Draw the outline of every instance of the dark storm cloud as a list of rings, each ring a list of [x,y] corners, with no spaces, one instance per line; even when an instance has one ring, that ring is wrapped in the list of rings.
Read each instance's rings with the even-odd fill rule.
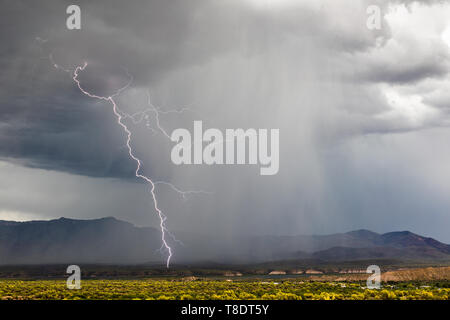
[[[436,63],[425,61],[418,65],[408,67],[387,65],[378,66],[378,68],[374,67],[372,73],[365,75],[365,78],[370,81],[377,82],[385,82],[401,84],[412,83],[428,78],[444,77],[448,72],[448,68],[440,62]]]
[[[330,18],[329,12],[304,5],[274,13],[255,10],[249,4],[233,1],[195,1],[135,1],[130,5],[122,1],[113,1],[105,5],[99,2],[81,1],[77,2],[82,8],[82,31],[70,31],[65,28],[65,8],[72,2],[66,1],[43,1],[38,4],[27,1],[7,1],[2,12],[2,46],[0,62],[3,71],[0,76],[2,110],[0,117],[1,156],[21,159],[27,165],[97,176],[125,176],[131,174],[133,164],[128,161],[123,151],[115,147],[113,141],[123,139],[119,130],[110,125],[113,120],[112,116],[93,107],[95,101],[82,97],[73,84],[68,74],[53,68],[49,58],[50,54],[55,62],[67,69],[71,69],[87,60],[104,79],[109,77],[107,70],[116,70],[125,66],[134,77],[133,86],[150,86],[158,83],[177,69],[200,65],[233,51],[249,56],[261,54],[269,45],[275,48],[295,36],[299,42],[309,43],[311,39],[319,45],[345,51],[361,50],[372,45],[375,34],[351,32],[352,26],[347,24],[331,25],[327,22]],[[83,84],[98,95],[118,89],[113,86],[105,87],[100,78],[83,79]],[[360,23],[364,23],[364,7],[360,7]],[[349,14],[351,10],[344,10],[341,14]]]
[[[5,1],[1,15],[3,45],[0,54],[1,75],[0,156],[20,159],[27,165],[55,169],[96,176],[126,176],[132,172],[133,164],[127,161],[125,152],[112,142],[123,140],[123,133],[113,125],[114,119],[107,106],[99,107],[99,103],[81,95],[67,74],[52,67],[48,58],[50,54],[59,65],[72,69],[87,59],[98,77],[82,78],[84,85],[99,94],[117,89],[117,83],[106,85],[102,78],[112,78],[111,71],[125,75],[120,68],[127,68],[134,78],[133,87],[154,87],[178,71],[203,66],[227,55],[236,54],[250,59],[280,49],[279,59],[287,59],[286,63],[294,65],[294,55],[318,55],[318,65],[328,65],[345,79],[349,77],[354,81],[382,82],[396,84],[413,84],[426,78],[442,78],[447,74],[449,53],[445,46],[434,41],[426,44],[408,39],[400,44],[400,54],[390,47],[400,39],[394,38],[388,21],[383,18],[383,28],[372,32],[365,28],[367,6],[372,2],[364,0],[352,7],[329,1],[321,4],[306,1],[268,11],[255,8],[252,2],[195,0],[191,1],[133,1],[131,5],[121,1],[110,1],[107,6],[100,2],[78,1],[82,9],[82,31],[70,31],[65,28],[65,9],[70,1],[42,1],[38,4],[27,1]],[[320,135],[332,136],[338,133],[393,132],[408,130],[408,125],[371,119],[375,115],[386,112],[390,107],[377,89],[357,85],[359,89],[346,85],[344,101],[333,101],[341,109],[357,116],[348,119],[342,118]],[[323,80],[329,81],[329,74],[318,68],[314,71]],[[390,1],[377,1],[383,12],[387,12]],[[410,9],[415,2],[431,5],[438,1],[406,1]],[[414,59],[408,59],[409,51],[414,51]],[[292,56],[283,55],[283,51],[292,51]],[[290,43],[299,43],[298,48]]]
[[[23,95],[12,96],[8,93],[1,98],[2,111],[0,115],[0,153],[3,158],[16,158],[23,164],[28,166],[67,171],[80,174],[99,176],[129,176],[133,169],[125,154],[115,146],[114,141],[123,137],[120,131],[115,131],[103,123],[115,120],[111,115],[105,111],[104,106],[96,106],[88,99],[81,97],[75,90],[58,94],[58,85],[55,85],[55,95],[39,94],[41,87],[45,93],[46,89],[37,82],[30,84],[30,88],[23,88]],[[58,78],[64,83],[65,78]],[[66,85],[71,82],[65,81]]]
[[[447,47],[440,43],[433,48],[433,43],[427,44],[420,44],[420,46],[426,46],[428,50],[424,51],[419,49],[414,45],[409,47],[409,50],[414,50],[415,54],[413,59],[408,59],[409,54],[406,50],[403,54],[403,59],[399,59],[372,61],[368,58],[367,62],[366,71],[364,71],[357,77],[357,81],[382,82],[396,84],[412,84],[430,78],[443,78],[449,71],[450,54]]]
[[[48,58],[51,53],[55,62],[68,69],[81,64],[85,59],[94,66],[101,62],[96,71],[107,79],[106,70],[125,66],[133,76],[135,86],[147,85],[160,80],[178,66],[185,67],[203,62],[234,47],[240,40],[241,32],[240,26],[247,17],[240,16],[246,11],[225,3],[202,1],[151,1],[134,1],[132,6],[117,0],[106,5],[85,1],[76,2],[82,7],[83,27],[82,31],[68,31],[65,27],[67,1],[44,1],[37,4],[26,1],[8,1],[2,5],[2,46],[0,62],[3,71],[0,76],[1,89],[0,140],[0,156],[22,159],[23,164],[96,176],[127,176],[134,164],[127,160],[124,152],[115,147],[113,141],[123,139],[120,131],[110,125],[114,120],[110,113],[93,108],[95,101],[82,97],[67,74],[53,68]],[[100,79],[88,79],[82,83],[98,95],[118,88],[103,88]],[[259,27],[257,21],[253,28]]]

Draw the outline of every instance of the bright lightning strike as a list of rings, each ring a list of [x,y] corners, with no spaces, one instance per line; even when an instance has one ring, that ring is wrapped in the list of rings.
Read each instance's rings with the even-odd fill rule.
[[[177,110],[162,110],[152,104],[149,91],[147,91],[149,109],[131,115],[119,109],[114,98],[129,87],[134,79],[125,68],[125,71],[129,79],[128,83],[123,87],[119,89],[113,94],[109,96],[101,96],[94,94],[83,88],[78,77],[80,72],[84,71],[88,64],[85,62],[82,66],[78,66],[74,69],[68,69],[56,63],[51,53],[48,58],[52,65],[57,69],[69,73],[79,89],[83,94],[91,98],[102,100],[111,104],[113,108],[113,112],[117,119],[117,122],[122,128],[126,134],[126,145],[130,158],[136,162],[137,166],[135,172],[135,176],[143,180],[150,185],[150,193],[152,197],[155,210],[158,216],[160,223],[162,245],[158,251],[162,253],[165,249],[168,253],[166,261],[166,267],[169,268],[171,259],[173,255],[173,250],[170,246],[167,240],[167,234],[174,242],[185,245],[175,237],[167,228],[165,223],[167,218],[159,207],[156,194],[156,185],[166,185],[186,199],[187,195],[196,194],[210,194],[212,193],[200,190],[191,190],[185,191],[180,189],[173,184],[165,181],[158,181],[154,182],[148,177],[141,173],[142,161],[134,154],[131,144],[131,132],[123,120],[129,118],[135,124],[140,123],[143,119],[147,119],[150,112],[154,114],[158,130],[166,137],[171,140],[170,136],[160,123],[160,114],[181,113],[187,111],[194,112],[188,108],[184,108]],[[155,129],[151,128],[154,133]]]
[[[142,179],[150,185],[150,191],[154,204],[154,208],[158,215],[160,222],[162,248],[166,249],[168,253],[166,264],[167,268],[169,268],[171,259],[173,254],[172,249],[169,245],[166,239],[166,235],[167,229],[165,223],[167,217],[163,214],[162,210],[158,207],[158,203],[155,190],[156,185],[150,178],[140,173],[142,164],[140,159],[135,155],[131,146],[131,132],[123,121],[122,122],[123,117],[118,108],[114,98],[130,85],[132,78],[126,86],[118,90],[112,95],[106,97],[93,94],[83,88],[78,78],[80,71],[84,71],[87,66],[86,62],[82,65],[75,68],[72,79],[73,79],[82,93],[90,97],[108,102],[112,105],[114,113],[117,119],[117,123],[122,127],[126,134],[126,144],[129,156],[135,161],[137,165],[135,173],[135,177]]]

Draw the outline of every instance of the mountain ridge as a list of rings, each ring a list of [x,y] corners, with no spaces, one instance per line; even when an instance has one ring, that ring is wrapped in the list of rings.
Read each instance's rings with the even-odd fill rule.
[[[246,263],[273,261],[287,259],[315,259],[329,261],[368,259],[387,259],[398,258],[412,260],[450,260],[450,245],[438,241],[432,238],[421,236],[409,231],[397,231],[380,234],[366,229],[326,235],[264,236],[249,236],[235,238],[229,242],[216,238],[207,238],[196,234],[182,233],[182,240],[185,245],[181,246],[176,242],[169,240],[175,251],[174,262],[210,260],[219,262]],[[130,264],[150,262],[162,262],[164,256],[157,252],[161,245],[160,230],[149,227],[138,227],[128,222],[111,217],[83,220],[62,217],[58,219],[26,221],[22,222],[0,220],[0,264],[84,263],[109,263]]]

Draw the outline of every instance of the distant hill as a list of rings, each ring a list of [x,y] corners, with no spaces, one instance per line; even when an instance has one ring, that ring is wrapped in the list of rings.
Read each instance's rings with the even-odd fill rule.
[[[283,260],[341,261],[376,259],[390,259],[418,261],[450,261],[450,245],[406,231],[379,234],[368,230],[357,230],[352,232],[324,235],[274,236],[240,237],[227,241],[217,238],[207,238],[197,234],[177,233],[184,245],[173,243],[175,254],[173,263],[187,263],[203,261],[222,263],[256,263]],[[32,221],[26,222],[0,221],[0,264],[96,263],[115,264],[161,263],[164,259],[158,251],[161,245],[161,235],[158,229],[137,227],[127,222],[110,217],[91,220],[79,220],[63,218],[47,221]]]
[[[382,234],[378,234],[368,230],[359,230],[349,232],[329,235],[297,236],[290,237],[283,239],[278,239],[277,248],[271,248],[272,251],[284,252],[284,259],[288,258],[305,259],[336,260],[383,259],[431,260],[450,260],[450,245],[442,243],[434,239],[421,236],[408,231],[393,232]],[[265,243],[264,239],[259,239],[254,242],[261,244]],[[273,239],[267,242],[274,243]],[[294,252],[295,248],[299,251]]]
[[[56,220],[22,222],[0,221],[0,264],[22,264],[69,263],[134,263],[152,260],[157,261],[161,258],[156,254],[159,244],[160,235],[158,230],[151,228],[138,228],[129,223],[112,218],[105,218],[93,220],[78,220],[61,218]]]

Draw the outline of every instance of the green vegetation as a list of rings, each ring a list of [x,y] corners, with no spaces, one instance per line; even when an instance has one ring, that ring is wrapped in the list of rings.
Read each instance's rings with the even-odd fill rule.
[[[280,281],[255,279],[246,281],[200,280],[195,281],[142,279],[138,280],[82,280],[82,290],[67,290],[65,280],[7,280],[0,280],[0,299],[57,299],[141,299],[145,300],[162,299],[267,299],[315,300],[320,299],[329,300],[354,299],[358,300],[369,299],[399,299],[403,300],[414,299],[443,299],[448,300],[450,296],[450,281],[432,282],[414,282],[384,283],[382,288],[378,290],[369,290],[364,288],[365,282],[328,282],[285,280]]]

